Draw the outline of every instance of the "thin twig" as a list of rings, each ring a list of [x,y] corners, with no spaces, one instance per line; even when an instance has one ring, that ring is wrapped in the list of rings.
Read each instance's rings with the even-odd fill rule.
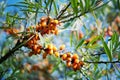
[[[6,55],[0,58],[0,64],[6,60],[11,56],[13,55],[15,51],[16,51],[23,46],[23,45],[34,37],[34,35],[31,37],[26,41],[23,40],[21,43],[19,39],[16,44],[10,51],[6,53]]]
[[[52,7],[53,0],[51,0],[50,6],[48,11],[48,15],[49,15]]]
[[[67,19],[69,20],[65,20],[61,21],[62,23],[70,21],[83,15],[92,11],[95,11],[96,10],[109,3],[111,1],[109,1],[107,2],[102,5],[97,7],[92,10],[88,10],[83,13],[80,14],[76,16],[72,16],[74,17]]]
[[[111,63],[120,63],[120,61],[118,60],[116,61],[95,61],[97,62],[91,61],[83,61],[86,63],[90,63],[97,64],[101,64],[104,63],[102,64]]]
[[[58,21],[59,19],[67,9],[70,5],[72,3],[69,2],[67,6],[62,9],[59,13],[60,13],[56,18]]]

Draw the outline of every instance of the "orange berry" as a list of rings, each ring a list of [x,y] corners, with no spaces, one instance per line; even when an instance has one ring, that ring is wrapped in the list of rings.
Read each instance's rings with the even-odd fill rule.
[[[30,44],[33,44],[33,40],[30,40]]]
[[[72,59],[78,59],[79,58],[78,54],[74,53],[76,54],[73,54]]]
[[[108,31],[108,35],[111,36],[113,35],[113,32],[112,31]]]
[[[67,58],[67,54],[63,54],[62,57],[63,60],[66,60]]]
[[[75,71],[77,68],[77,64],[75,63],[74,62],[73,66],[72,66]]]
[[[58,50],[57,49],[54,45],[53,47],[53,50],[54,52]]]
[[[67,57],[67,61],[71,61],[72,60],[71,57]]]
[[[47,25],[45,21],[41,23],[42,28],[43,27],[46,27]]]
[[[75,63],[79,63],[79,59],[75,59],[74,62]]]
[[[60,22],[58,20],[54,20],[54,23],[57,24]]]
[[[67,64],[67,67],[71,67],[71,62],[69,61],[65,64]]]
[[[33,48],[34,52],[35,50],[36,52],[38,45],[34,45]]]
[[[40,53],[41,50],[39,49],[38,48],[36,52],[39,53]]]
[[[81,31],[79,34],[79,39],[83,38],[84,36],[84,35]]]
[[[48,54],[52,55],[53,54],[53,50],[49,50],[48,53]]]
[[[53,44],[48,44],[47,48],[51,50],[52,48],[53,50]]]
[[[60,46],[60,50],[64,50],[65,49],[65,45],[64,44]]]
[[[46,17],[42,17],[41,20],[41,21],[45,21],[46,19]]]
[[[82,67],[81,66],[78,62],[77,66],[77,70],[78,70]]]
[[[59,57],[59,52],[55,52],[55,56],[58,57]]]
[[[69,52],[67,52],[67,57],[71,57],[71,53]]]
[[[109,31],[113,30],[112,29],[110,25],[107,29]]]

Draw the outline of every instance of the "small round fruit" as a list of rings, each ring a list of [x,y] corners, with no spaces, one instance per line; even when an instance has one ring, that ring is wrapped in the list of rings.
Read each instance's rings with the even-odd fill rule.
[[[51,50],[53,49],[53,44],[48,44],[47,48]]]
[[[74,62],[75,63],[79,63],[79,59],[75,59]]]
[[[65,45],[64,44],[60,46],[60,50],[64,50],[65,49]]]
[[[113,35],[113,32],[112,31],[108,31],[108,35],[111,36]]]
[[[79,59],[78,54],[74,53],[76,54],[73,54],[72,59],[78,59],[78,57]]]
[[[67,67],[71,67],[71,62],[69,61],[66,63]]]
[[[55,52],[55,56],[58,57],[59,57],[59,52]]]
[[[63,54],[62,57],[63,60],[66,60],[67,58],[67,54]]]

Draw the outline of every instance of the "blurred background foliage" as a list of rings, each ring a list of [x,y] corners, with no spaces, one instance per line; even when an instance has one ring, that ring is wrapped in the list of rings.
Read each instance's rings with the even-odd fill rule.
[[[15,51],[13,55],[2,63],[0,65],[0,80],[22,80],[20,79],[29,80],[119,80],[120,78],[120,44],[119,40],[120,30],[120,0],[0,0],[0,58],[1,58],[15,46],[18,40],[22,39],[21,38],[20,36],[11,35],[5,32],[5,29],[14,28],[19,29],[20,32],[17,34],[24,36],[26,32],[26,28],[33,26],[35,26],[40,20],[43,16],[50,16],[55,19],[59,20],[62,24],[58,27],[60,32],[57,36],[52,34],[48,35],[41,36],[42,40],[40,40],[40,43],[46,44],[48,43],[52,43],[57,46],[58,49],[61,44],[65,44],[66,46],[65,50],[60,53],[62,54],[66,52],[77,53],[82,61],[85,63],[83,67],[79,70],[75,71],[73,69],[66,67],[65,62],[60,59],[61,58],[56,58],[54,55],[50,56],[50,55],[45,59],[43,59],[41,54],[29,57],[28,54],[31,50],[24,46],[23,46],[16,51]]]

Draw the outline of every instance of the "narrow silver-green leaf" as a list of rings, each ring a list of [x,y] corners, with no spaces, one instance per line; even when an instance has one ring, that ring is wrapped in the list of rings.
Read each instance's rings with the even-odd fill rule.
[[[105,52],[107,55],[110,61],[112,61],[112,54],[110,50],[107,45],[107,44],[104,40],[102,36],[100,38],[102,42]]]
[[[78,43],[76,47],[75,46],[76,51],[84,42],[84,38],[82,38]]]

